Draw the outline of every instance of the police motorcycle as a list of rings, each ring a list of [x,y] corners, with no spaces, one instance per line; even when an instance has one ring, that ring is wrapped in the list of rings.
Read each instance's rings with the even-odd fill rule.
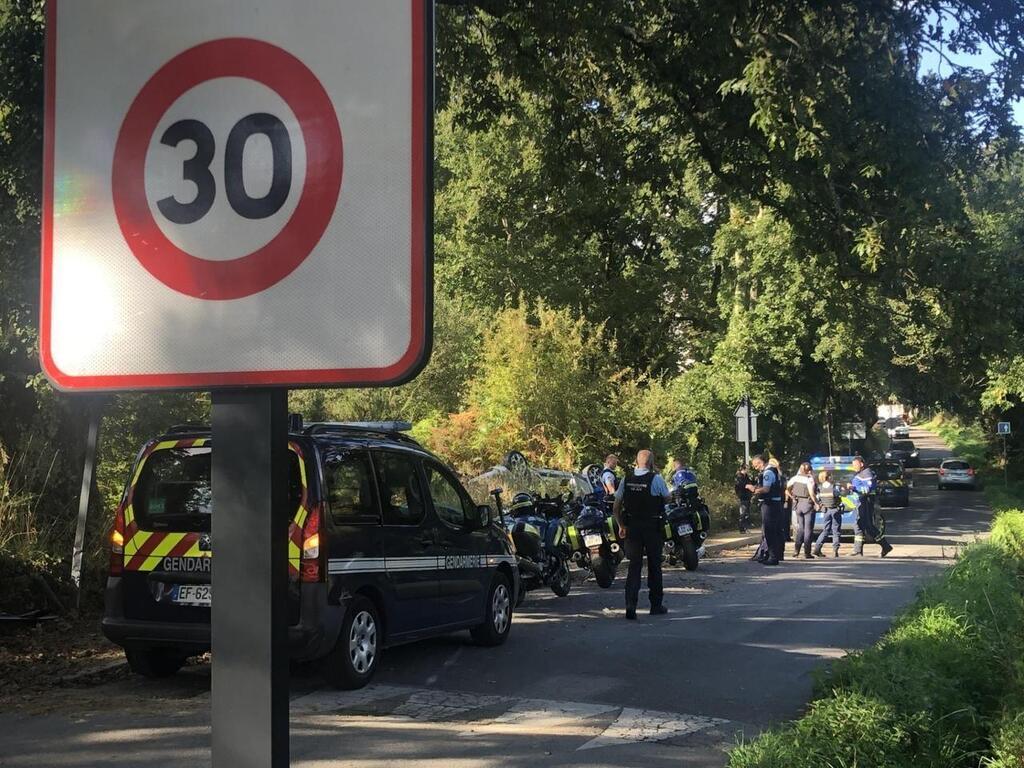
[[[707,505],[699,495],[695,485],[673,489],[670,500],[665,509],[665,548],[669,565],[675,565],[680,562],[686,570],[692,571],[698,569],[699,561],[704,553],[704,543],[710,531],[710,513]]]
[[[611,587],[615,579],[618,565],[625,556],[611,509],[611,499],[592,493],[584,497],[575,514],[570,532],[571,541],[575,544],[571,556],[577,566],[591,571],[598,585],[603,588]]]
[[[570,547],[568,541],[567,524],[562,514],[564,500],[560,497],[549,497],[523,492],[515,494],[507,510],[502,510],[500,489],[493,493],[506,528],[515,546],[521,583],[519,602],[525,596],[525,592],[547,586],[559,597],[567,597],[571,588],[571,575],[569,569]]]

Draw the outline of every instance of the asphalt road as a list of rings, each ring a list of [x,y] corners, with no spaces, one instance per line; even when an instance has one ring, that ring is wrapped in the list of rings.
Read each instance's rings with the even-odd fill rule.
[[[750,549],[703,562],[696,573],[671,569],[665,574],[668,616],[623,620],[621,578],[607,591],[587,582],[565,599],[533,592],[516,618],[510,641],[500,649],[476,648],[462,634],[388,651],[373,685],[359,693],[324,690],[315,677],[295,678],[292,685],[292,765],[310,768],[412,764],[420,766],[724,766],[726,748],[771,724],[798,716],[810,697],[814,672],[847,651],[869,645],[885,631],[894,613],[912,599],[919,584],[951,561],[959,547],[987,530],[990,513],[980,493],[936,490],[935,466],[948,452],[936,437],[914,430],[926,466],[916,471],[910,508],[884,510],[895,551],[883,561],[872,544],[863,558],[850,557],[847,543],[838,558],[810,561],[788,559],[777,569],[748,562]],[[125,677],[26,703],[20,711],[0,714],[0,765],[37,768],[159,765],[168,768],[209,764],[209,667],[195,666],[171,681],[154,682]]]

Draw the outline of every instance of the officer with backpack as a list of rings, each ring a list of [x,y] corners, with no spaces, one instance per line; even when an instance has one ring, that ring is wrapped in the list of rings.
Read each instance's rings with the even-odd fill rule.
[[[643,560],[646,555],[648,571],[648,587],[651,615],[663,615],[669,611],[663,604],[662,556],[664,545],[664,509],[671,493],[663,478],[654,469],[654,456],[650,450],[640,450],[636,458],[636,469],[621,481],[615,493],[613,512],[629,561],[628,573],[625,587],[626,619],[635,620],[638,601]]]

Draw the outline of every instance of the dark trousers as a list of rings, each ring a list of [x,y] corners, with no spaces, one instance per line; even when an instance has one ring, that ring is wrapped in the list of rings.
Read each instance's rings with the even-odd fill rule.
[[[806,554],[810,554],[813,537],[813,529],[815,514],[813,504],[809,501],[799,501],[794,503],[796,521],[795,542],[795,551],[799,552],[802,547]]]
[[[624,544],[625,552],[629,561],[628,572],[625,587],[626,608],[635,610],[638,602],[643,561],[646,555],[648,568],[647,583],[651,607],[661,606],[663,598],[662,558],[664,546],[664,523],[660,522],[630,523],[627,527],[627,535]]]
[[[853,553],[859,554],[863,551],[863,547],[866,538],[881,545],[884,538],[875,524],[874,519],[874,499],[867,496],[860,499],[857,516],[855,520]]]
[[[782,532],[785,521],[785,515],[781,501],[761,501],[761,508],[763,535],[766,546],[768,559],[782,559],[784,554],[785,538]]]
[[[745,501],[741,500],[739,503],[739,529],[741,533],[747,531],[750,525],[750,500]]]
[[[840,544],[842,521],[842,508],[836,508],[834,509],[827,509],[823,511],[825,521],[822,530],[815,543],[817,551],[820,551],[826,540],[831,536],[834,550],[838,551]]]

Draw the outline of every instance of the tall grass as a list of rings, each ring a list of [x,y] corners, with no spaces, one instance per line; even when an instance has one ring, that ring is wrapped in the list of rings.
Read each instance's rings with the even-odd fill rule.
[[[9,454],[0,446],[0,551],[17,555],[30,556],[52,541],[67,526],[58,516],[40,516],[40,506],[52,479],[59,452],[49,448],[44,443],[30,436],[22,449],[13,455]]]

